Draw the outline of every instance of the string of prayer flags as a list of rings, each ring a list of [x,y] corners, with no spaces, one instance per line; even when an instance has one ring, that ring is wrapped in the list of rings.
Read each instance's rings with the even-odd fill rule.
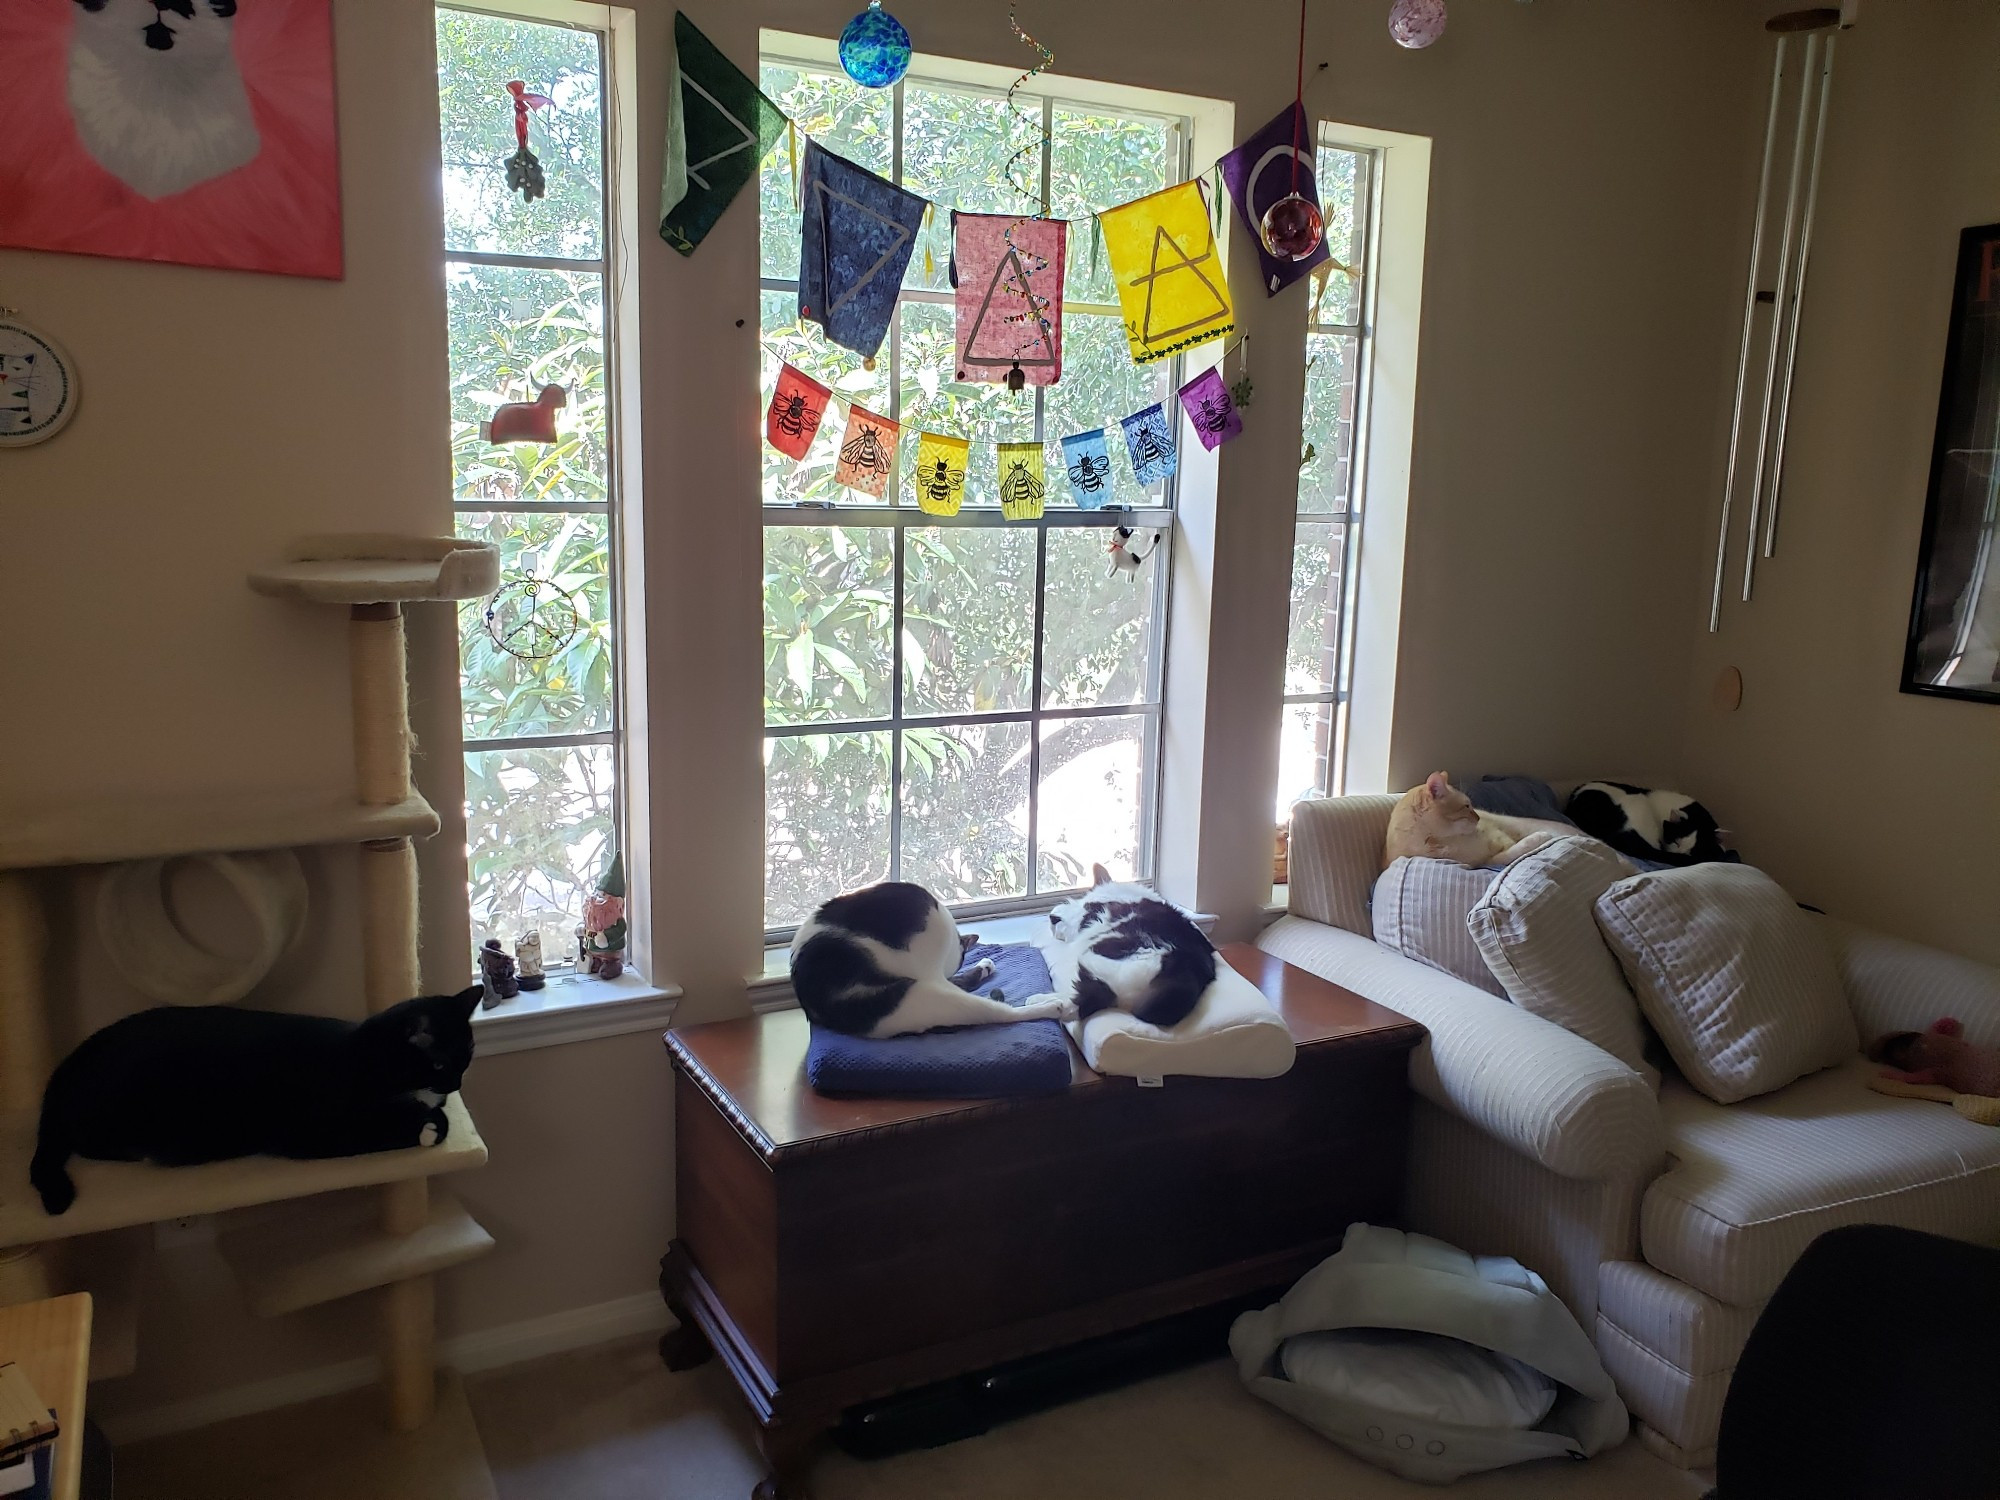
[[[926,515],[955,516],[962,506],[970,446],[968,439],[921,431],[918,440],[915,482],[919,507]]]
[[[767,415],[766,436],[773,447],[795,460],[802,460],[813,442],[831,395],[826,386],[787,363],[782,366]]]
[[[788,123],[786,116],[682,14],[676,11],[661,203],[661,237],[683,255],[691,255],[738,193],[752,178]]]
[[[952,212],[951,283],[956,291],[956,378],[960,381],[980,381],[1043,386],[1056,384],[1061,374],[1063,283],[1066,265],[1067,223],[1059,220]]]
[[[1241,417],[1231,393],[1224,381],[1219,367],[1212,367],[1201,372],[1179,389],[1179,399],[1204,449],[1211,450],[1241,434],[1243,430]]]
[[[1101,213],[1105,247],[1117,286],[1132,359],[1141,365],[1234,331],[1233,309],[1217,252],[1217,242],[1198,178]]]
[[[1273,256],[1263,243],[1262,222],[1270,207],[1292,192],[1296,165],[1296,192],[1319,208],[1313,153],[1314,130],[1297,101],[1218,161],[1231,197],[1256,249],[1267,294],[1273,296],[1330,259],[1324,236],[1312,252],[1298,260]]]
[[[1064,437],[1061,441],[1064,462],[1075,503],[1081,509],[1097,509],[1107,505],[1112,495],[1111,461],[1105,429],[1099,429]]]
[[[819,323],[830,340],[872,360],[883,342],[927,206],[926,200],[827,150],[808,138],[804,164],[799,303],[800,317]]]
[[[1175,474],[1178,466],[1178,456],[1172,427],[1160,402],[1120,420],[1136,478],[1140,486],[1149,486]]]
[[[1043,516],[1045,495],[1045,461],[1043,444],[1038,441],[996,443],[998,457],[999,493],[1003,514],[1009,520],[1031,520]]]
[[[837,484],[880,498],[884,496],[888,480],[893,472],[901,428],[893,420],[870,413],[857,404],[850,404],[848,421],[843,437],[834,477]]]

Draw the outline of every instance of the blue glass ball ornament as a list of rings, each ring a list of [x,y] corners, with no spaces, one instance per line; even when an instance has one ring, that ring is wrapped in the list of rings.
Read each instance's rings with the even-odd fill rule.
[[[843,68],[850,78],[865,87],[882,88],[891,86],[904,76],[911,59],[911,45],[908,33],[902,23],[881,8],[881,0],[871,0],[869,7],[855,16],[844,29],[839,41],[838,54]]]

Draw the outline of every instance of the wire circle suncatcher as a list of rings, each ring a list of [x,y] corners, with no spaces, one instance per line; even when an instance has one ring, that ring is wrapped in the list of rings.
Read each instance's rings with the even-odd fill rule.
[[[522,660],[545,660],[561,652],[581,630],[581,618],[572,593],[547,579],[525,576],[507,581],[487,599],[484,618],[487,635],[499,650]]]

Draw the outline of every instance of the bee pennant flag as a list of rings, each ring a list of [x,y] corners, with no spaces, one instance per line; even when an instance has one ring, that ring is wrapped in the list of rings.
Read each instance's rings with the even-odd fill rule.
[[[1136,478],[1142,486],[1149,486],[1175,474],[1177,470],[1178,456],[1171,424],[1161,403],[1156,403],[1150,407],[1120,419]]]
[[[1044,446],[1038,441],[997,443],[999,492],[1004,517],[1013,520],[1028,520],[1038,518],[1044,514],[1045,482]]]
[[[857,405],[851,405],[834,477],[837,484],[880,498],[884,495],[889,477],[893,474],[901,427],[893,421],[869,412]]]
[[[766,435],[771,446],[794,460],[802,460],[813,442],[830,397],[829,388],[787,363],[782,366],[767,416]]]
[[[1061,441],[1064,463],[1075,502],[1081,509],[1099,509],[1109,503],[1112,495],[1111,461],[1105,430],[1101,428],[1064,437]]]
[[[1211,367],[1197,375],[1179,389],[1179,399],[1204,448],[1210,451],[1241,434],[1243,426],[1240,414],[1218,368]]]
[[[922,431],[918,439],[915,480],[919,507],[924,513],[942,516],[956,515],[962,505],[969,451],[969,440]]]

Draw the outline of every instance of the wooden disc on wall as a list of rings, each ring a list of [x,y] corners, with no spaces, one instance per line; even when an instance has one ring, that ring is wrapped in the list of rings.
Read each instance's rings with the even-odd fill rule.
[[[1741,671],[1734,666],[1726,666],[1719,672],[1711,689],[1711,703],[1718,712],[1735,712],[1741,705],[1743,693],[1743,681]]]

